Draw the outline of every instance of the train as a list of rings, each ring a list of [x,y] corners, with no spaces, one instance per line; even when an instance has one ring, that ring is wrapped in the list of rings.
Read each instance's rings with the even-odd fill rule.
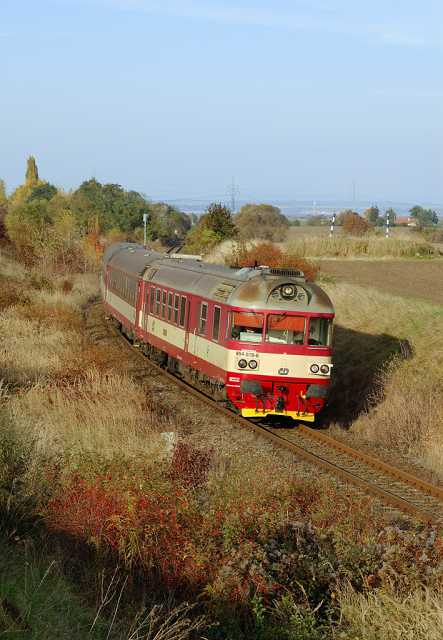
[[[302,271],[288,268],[272,268],[262,265],[238,268],[206,263],[196,257],[184,257],[179,254],[163,254],[133,243],[121,242],[110,245],[102,256],[101,293],[106,315],[114,320],[125,335],[156,363],[244,417],[261,420],[274,416],[289,418],[293,421],[313,423],[326,402],[331,381],[334,308],[326,292],[314,283],[307,281]]]

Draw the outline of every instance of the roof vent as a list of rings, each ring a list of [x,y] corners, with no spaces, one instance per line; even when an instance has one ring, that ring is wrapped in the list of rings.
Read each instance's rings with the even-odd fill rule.
[[[304,278],[305,276],[303,272],[299,270],[294,269],[276,268],[271,268],[270,270],[270,274],[272,275],[288,277],[300,278]]]

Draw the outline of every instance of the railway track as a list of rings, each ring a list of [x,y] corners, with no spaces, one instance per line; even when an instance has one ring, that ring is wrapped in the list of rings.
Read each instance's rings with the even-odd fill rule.
[[[356,487],[363,492],[377,498],[387,505],[425,523],[443,524],[443,489],[389,464],[340,442],[322,432],[300,424],[291,428],[273,428],[264,422],[255,423],[238,415],[215,401],[205,393],[193,387],[150,360],[127,340],[116,328],[115,335],[121,337],[122,341],[135,357],[143,361],[143,368],[145,372],[147,363],[150,370],[162,375],[187,393],[210,406],[214,410],[228,417],[236,423],[277,446],[285,449],[311,464]]]

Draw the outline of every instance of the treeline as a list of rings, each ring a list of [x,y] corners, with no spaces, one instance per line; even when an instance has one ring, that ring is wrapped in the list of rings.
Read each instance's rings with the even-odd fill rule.
[[[7,198],[4,182],[0,182],[0,237],[5,234],[12,241],[20,258],[29,263],[40,260],[57,267],[77,267],[93,258],[95,245],[100,241],[124,240],[143,241],[143,215],[147,215],[147,236],[150,241],[157,240],[163,244],[170,244],[183,239],[191,226],[191,218],[168,204],[151,202],[138,192],[125,190],[119,184],[102,184],[94,178],[83,182],[77,189],[71,192],[62,191],[47,181],[40,179],[35,158],[29,157],[27,163],[25,181]]]
[[[361,215],[351,209],[347,209],[340,212],[336,218],[336,224],[341,226],[345,225],[346,220],[353,216],[358,216],[364,223],[359,226],[366,230],[372,227],[380,227],[386,225],[388,219],[391,226],[408,224],[408,220],[420,229],[437,225],[439,221],[438,216],[435,210],[429,208],[425,208],[419,205],[415,205],[409,211],[409,217],[400,217],[393,208],[388,208],[383,214],[377,206],[368,207]],[[307,226],[324,226],[331,224],[331,216],[323,215],[312,215],[306,221]]]
[[[208,207],[205,213],[188,235],[185,249],[194,253],[205,253],[224,240],[229,239],[235,239],[241,241],[246,241],[253,238],[276,242],[285,240],[291,223],[281,212],[279,208],[268,204],[245,204],[235,216],[228,207],[221,204],[215,203]]]
[[[185,252],[205,254],[227,238],[243,242],[253,239],[275,242],[286,241],[290,226],[300,225],[300,221],[287,219],[278,207],[268,204],[245,204],[236,215],[227,207],[220,203],[212,203],[201,217],[188,215],[165,203],[154,203],[138,192],[125,189],[118,184],[102,184],[94,178],[84,181],[75,191],[65,192],[39,177],[36,160],[29,157],[24,182],[8,198],[4,184],[0,179],[0,239],[6,235],[15,246],[19,258],[29,264],[38,261],[53,269],[86,269],[97,260],[97,248],[113,241],[124,240],[143,242],[143,217],[147,218],[147,239],[162,246],[185,242]],[[361,236],[385,224],[388,218],[391,226],[400,221],[392,207],[382,214],[377,206],[371,206],[362,215],[350,209],[342,211],[335,220],[347,235]],[[439,222],[436,212],[417,205],[410,210],[410,218],[417,229],[432,228]],[[330,216],[319,215],[308,218],[304,224],[315,226],[330,225]]]

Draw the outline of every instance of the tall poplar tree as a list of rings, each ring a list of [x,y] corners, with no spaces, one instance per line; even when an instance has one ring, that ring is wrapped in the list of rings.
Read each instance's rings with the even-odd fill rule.
[[[38,170],[36,162],[34,156],[30,156],[27,160],[27,165],[26,176],[25,181],[27,185],[33,185],[39,182]]]
[[[6,231],[4,221],[7,211],[7,200],[5,182],[0,178],[0,239],[4,238]]]
[[[4,205],[7,203],[6,186],[4,180],[0,179],[0,206]]]

